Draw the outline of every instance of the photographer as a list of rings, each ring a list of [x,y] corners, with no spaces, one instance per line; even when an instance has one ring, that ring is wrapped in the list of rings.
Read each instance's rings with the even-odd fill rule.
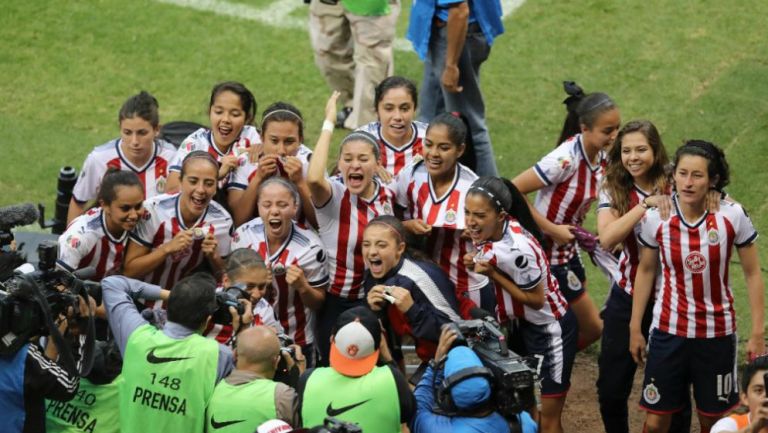
[[[179,281],[170,293],[157,286],[120,276],[111,276],[102,280],[104,304],[112,331],[124,358],[123,371],[124,385],[121,391],[121,431],[165,432],[170,431],[202,432],[205,424],[204,414],[206,402],[210,400],[216,383],[228,374],[233,366],[233,356],[230,348],[200,335],[212,315],[220,309],[215,296],[216,281],[208,274],[195,274]],[[153,327],[140,314],[133,300],[139,298],[150,300],[167,299],[167,322],[161,331]],[[240,320],[239,315],[233,314],[235,333],[239,330]],[[231,314],[235,307],[228,307]]]
[[[58,328],[54,325],[50,307],[39,285],[31,277],[19,277],[15,282],[15,287],[7,293],[3,292],[2,301],[2,328],[3,339],[0,345],[0,412],[3,416],[4,431],[13,432],[36,432],[45,431],[44,399],[67,401],[73,398],[78,388],[79,378],[75,361]],[[46,357],[36,338],[45,333],[49,334],[49,343],[54,350],[50,353],[57,355],[50,358]],[[92,310],[82,297],[78,297],[80,317],[88,317]],[[74,321],[74,314],[68,314],[69,321]],[[15,335],[16,339],[8,338]]]
[[[296,391],[287,385],[274,381],[275,373],[281,357],[291,365],[294,361],[290,354],[282,350],[280,342],[274,330],[266,326],[256,326],[240,333],[237,342],[237,360],[235,370],[217,385],[207,409],[206,417],[209,429],[216,429],[228,426],[227,432],[235,432],[251,433],[262,423],[271,419],[279,419],[297,427],[299,422],[297,408],[298,404]],[[299,345],[292,345],[299,372],[303,373],[306,362]]]
[[[507,420],[496,411],[492,399],[491,385],[486,375],[491,373],[480,373],[481,369],[485,370],[478,356],[469,347],[461,346],[450,349],[458,335],[455,331],[446,326],[442,331],[434,359],[426,370],[414,392],[417,404],[417,409],[412,428],[412,433],[439,433],[452,432],[456,433],[485,432],[505,433],[510,431]],[[537,431],[536,425],[526,412],[521,412],[517,417],[523,433],[532,433]],[[439,407],[441,413],[435,413],[434,407]],[[438,395],[438,406],[434,404]],[[440,389],[435,388],[439,383]]]

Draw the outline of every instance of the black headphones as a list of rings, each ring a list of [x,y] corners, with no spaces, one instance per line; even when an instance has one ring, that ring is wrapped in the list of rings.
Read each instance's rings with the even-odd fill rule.
[[[451,395],[451,389],[460,382],[473,377],[482,377],[487,379],[493,395],[494,376],[491,370],[483,366],[477,366],[465,368],[458,371],[450,376],[444,378],[439,385],[437,384],[438,370],[444,370],[445,357],[435,368],[433,379],[433,392],[436,405],[434,412],[449,416],[454,416],[458,415],[467,416],[473,416],[466,413],[467,409],[460,409],[456,407]],[[490,398],[469,410],[474,410],[487,406],[492,402],[492,398]]]

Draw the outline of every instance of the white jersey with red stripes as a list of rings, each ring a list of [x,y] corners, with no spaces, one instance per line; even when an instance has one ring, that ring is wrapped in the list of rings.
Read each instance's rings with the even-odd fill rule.
[[[232,173],[228,181],[226,188],[229,190],[245,190],[250,182],[256,174],[258,169],[258,163],[251,163],[247,153],[238,156],[238,167]],[[306,179],[312,153],[311,149],[301,144],[295,156],[302,162],[302,176]],[[278,174],[282,177],[288,179],[288,174],[283,168],[281,162],[278,160]]]
[[[262,298],[252,307],[253,318],[252,326],[268,326],[274,328],[278,334],[283,332],[282,328],[275,315],[273,308],[266,299]],[[203,332],[203,337],[214,339],[223,344],[228,344],[232,342],[233,328],[231,324],[227,325],[220,324],[209,321],[207,327]],[[219,292],[224,289],[221,287],[217,287],[216,291]]]
[[[313,231],[302,228],[293,222],[291,232],[283,244],[278,246],[273,255],[269,253],[270,247],[266,237],[264,224],[261,218],[256,218],[239,227],[233,235],[232,249],[249,248],[259,253],[271,268],[274,299],[269,299],[277,309],[277,316],[284,330],[297,344],[304,345],[314,343],[315,314],[303,304],[300,294],[286,282],[286,269],[290,266],[297,266],[302,270],[310,286],[325,289],[329,282],[326,254],[319,237]]]
[[[592,202],[597,199],[598,190],[607,162],[605,151],[600,151],[594,165],[587,159],[580,133],[564,142],[540,160],[534,167],[534,171],[545,186],[537,192],[534,206],[546,219],[556,224],[581,225]],[[558,245],[550,239],[550,246],[547,255],[552,265],[566,264],[576,252],[575,241],[565,245]]]
[[[341,176],[327,179],[331,188],[331,197],[328,202],[319,207],[315,206],[316,215],[319,228],[318,233],[328,253],[328,268],[330,275],[330,294],[349,299],[364,299],[365,295],[362,285],[365,267],[362,252],[363,232],[369,221],[380,215],[394,215],[395,193],[374,179],[375,191],[370,200],[351,193],[343,183]]]
[[[365,131],[375,136],[379,144],[380,154],[380,164],[390,173],[396,176],[404,168],[408,165],[420,159],[423,152],[423,141],[426,134],[427,124],[417,121],[413,121],[411,125],[411,139],[405,144],[401,146],[396,146],[388,142],[383,136],[381,129],[381,124],[377,121],[375,121],[362,126],[357,130]]]
[[[633,284],[636,274],[639,261],[639,248],[637,237],[641,227],[640,222],[633,227],[633,231],[626,236],[622,242],[623,247],[619,259],[619,276],[615,283],[631,296],[633,293]],[[636,185],[629,191],[629,196],[628,209],[632,209],[650,195]],[[598,206],[598,212],[613,209],[613,201],[605,187],[600,187]]]
[[[170,289],[182,278],[186,276],[205,260],[201,247],[206,234],[213,234],[218,243],[218,252],[222,258],[227,256],[230,251],[232,220],[227,211],[219,204],[214,201],[210,202],[205,212],[190,226],[185,225],[180,210],[180,193],[170,195],[166,194],[146,200],[144,204],[145,212],[144,216],[130,234],[131,240],[150,249],[155,249],[172,240],[176,234],[183,230],[194,229],[199,233],[188,248],[182,251],[166,256],[165,262],[144,276],[144,281],[154,284],[166,289]]]
[[[560,291],[557,279],[551,274],[544,250],[536,239],[528,232],[513,218],[505,220],[502,238],[498,241],[488,242],[478,246],[478,251],[475,260],[487,261],[522,290],[531,290],[541,282],[545,280],[545,303],[541,309],[535,309],[513,300],[510,294],[496,283],[497,317],[503,322],[517,318],[523,319],[535,324],[544,325],[558,320],[567,312],[568,304]]]
[[[690,338],[715,338],[733,334],[736,329],[736,318],[733,305],[733,298],[728,275],[733,246],[742,247],[755,241],[757,233],[750,219],[740,204],[720,201],[720,211],[713,213],[706,212],[698,221],[689,222],[684,219],[680,211],[677,196],[673,194],[673,213],[667,221],[662,220],[657,209],[649,209],[643,218],[641,230],[638,239],[645,246],[659,250],[661,275],[657,282],[657,297],[654,305],[652,327],[673,335]]]
[[[201,128],[191,134],[183,140],[171,163],[170,170],[180,172],[184,158],[193,151],[206,151],[218,161],[223,157],[229,155],[239,156],[247,153],[250,148],[261,143],[261,138],[256,127],[249,125],[245,125],[242,130],[240,136],[229,148],[226,152],[221,152],[214,143],[212,133],[209,128]]]
[[[465,227],[464,213],[466,193],[478,176],[464,165],[457,164],[452,185],[442,196],[438,197],[434,189],[428,172],[424,163],[420,161],[403,169],[396,179],[395,187],[398,205],[404,209],[404,219],[415,219],[423,221],[433,227],[427,239],[426,250],[434,261],[445,271],[456,286],[457,295],[464,296],[467,291],[471,299],[479,305],[479,290],[488,284],[489,280],[486,276],[469,271],[464,264],[463,259],[464,255],[473,251],[472,240],[461,238]]]
[[[124,255],[124,249],[129,232],[125,232],[118,238],[114,237],[107,229],[105,217],[101,208],[93,208],[72,221],[65,232],[59,237],[58,242],[59,247],[57,265],[71,272],[80,269],[91,267],[95,268],[95,275],[89,279],[99,281],[106,276],[120,273]]]
[[[94,148],[92,152],[87,156],[73,190],[73,198],[79,203],[84,203],[96,199],[102,179],[110,167],[136,173],[144,187],[145,193],[145,198],[150,198],[165,192],[170,163],[176,152],[176,148],[166,141],[158,139],[154,141],[152,153],[152,157],[141,167],[134,166],[123,153],[120,138]]]

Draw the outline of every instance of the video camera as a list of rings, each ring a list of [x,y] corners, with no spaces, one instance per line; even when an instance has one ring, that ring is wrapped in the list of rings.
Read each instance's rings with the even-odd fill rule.
[[[482,317],[477,319],[454,322],[447,325],[453,329],[458,337],[454,343],[454,347],[461,345],[467,346],[475,352],[483,363],[492,373],[494,377],[494,386],[493,397],[497,411],[509,421],[516,420],[518,413],[535,405],[534,387],[536,378],[534,370],[527,365],[524,358],[509,349],[506,338],[496,320],[480,309],[471,312],[473,317]]]
[[[236,284],[221,291],[216,293],[216,302],[217,308],[212,315],[212,321],[217,324],[226,325],[232,325],[232,316],[228,308],[233,306],[241,317],[245,312],[245,305],[238,301],[242,299],[249,299],[250,297],[248,293],[244,290],[244,285],[240,285]]]
[[[310,429],[309,432],[316,433],[362,433],[362,429],[358,424],[343,421],[333,417],[326,417],[323,425]]]

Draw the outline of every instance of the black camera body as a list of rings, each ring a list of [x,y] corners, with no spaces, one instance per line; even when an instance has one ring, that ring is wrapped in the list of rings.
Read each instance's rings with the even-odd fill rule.
[[[212,321],[217,324],[226,325],[232,325],[232,315],[230,314],[229,307],[234,307],[239,315],[242,316],[245,312],[245,305],[238,301],[242,299],[249,299],[250,296],[245,291],[241,285],[234,285],[216,293],[216,302],[217,308],[212,315]]]
[[[311,431],[319,433],[362,433],[362,428],[358,425],[354,423],[348,422],[343,421],[333,417],[328,417],[324,419],[324,423],[322,427],[314,427]]]

